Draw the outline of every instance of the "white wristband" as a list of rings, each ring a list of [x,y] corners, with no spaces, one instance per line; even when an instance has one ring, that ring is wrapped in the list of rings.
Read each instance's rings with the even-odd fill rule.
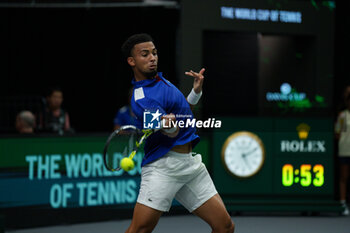
[[[197,94],[197,92],[196,94],[193,88],[192,89],[190,93],[187,98],[188,103],[192,105],[196,105],[201,97],[202,95],[202,90],[201,92]]]

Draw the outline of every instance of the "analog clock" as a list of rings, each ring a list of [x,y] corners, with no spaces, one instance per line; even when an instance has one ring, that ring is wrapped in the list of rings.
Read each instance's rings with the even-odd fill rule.
[[[227,171],[232,175],[242,178],[247,178],[252,176],[259,172],[262,167],[264,163],[265,157],[265,149],[261,139],[255,134],[250,132],[245,131],[241,131],[235,133],[228,137],[224,144],[222,148],[222,161]]]

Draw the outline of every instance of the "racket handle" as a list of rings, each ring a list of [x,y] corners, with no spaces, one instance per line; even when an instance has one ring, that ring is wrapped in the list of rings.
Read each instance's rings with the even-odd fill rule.
[[[129,157],[131,159],[133,159],[134,155],[135,157],[136,151],[135,149],[134,151],[132,151]]]

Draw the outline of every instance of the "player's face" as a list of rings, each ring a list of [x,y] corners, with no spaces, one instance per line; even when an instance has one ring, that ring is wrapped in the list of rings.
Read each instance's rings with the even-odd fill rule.
[[[133,63],[131,64],[134,68],[136,72],[140,73],[146,77],[149,78],[154,77],[157,73],[157,69],[158,59],[157,50],[154,45],[153,42],[144,42],[135,45],[133,50],[132,53]]]

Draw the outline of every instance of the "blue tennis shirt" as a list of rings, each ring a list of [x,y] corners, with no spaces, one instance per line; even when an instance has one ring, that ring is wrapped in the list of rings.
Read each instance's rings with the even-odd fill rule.
[[[132,83],[134,87],[131,102],[131,106],[136,117],[137,127],[144,128],[146,116],[151,116],[150,113],[156,113],[155,117],[159,115],[159,120],[161,116],[173,113],[175,116],[177,121],[185,121],[193,119],[193,114],[189,105],[185,97],[176,87],[163,77],[161,72],[154,78],[140,81],[136,81],[133,79]],[[193,149],[200,139],[198,135],[195,134],[196,128],[193,126],[186,127],[186,124],[185,127],[180,127],[179,133],[175,138],[171,138],[163,134],[159,131],[154,133],[147,138],[144,148],[145,155],[142,162],[141,166],[143,166],[154,161],[163,156],[176,145],[182,145],[192,141],[192,147]]]

